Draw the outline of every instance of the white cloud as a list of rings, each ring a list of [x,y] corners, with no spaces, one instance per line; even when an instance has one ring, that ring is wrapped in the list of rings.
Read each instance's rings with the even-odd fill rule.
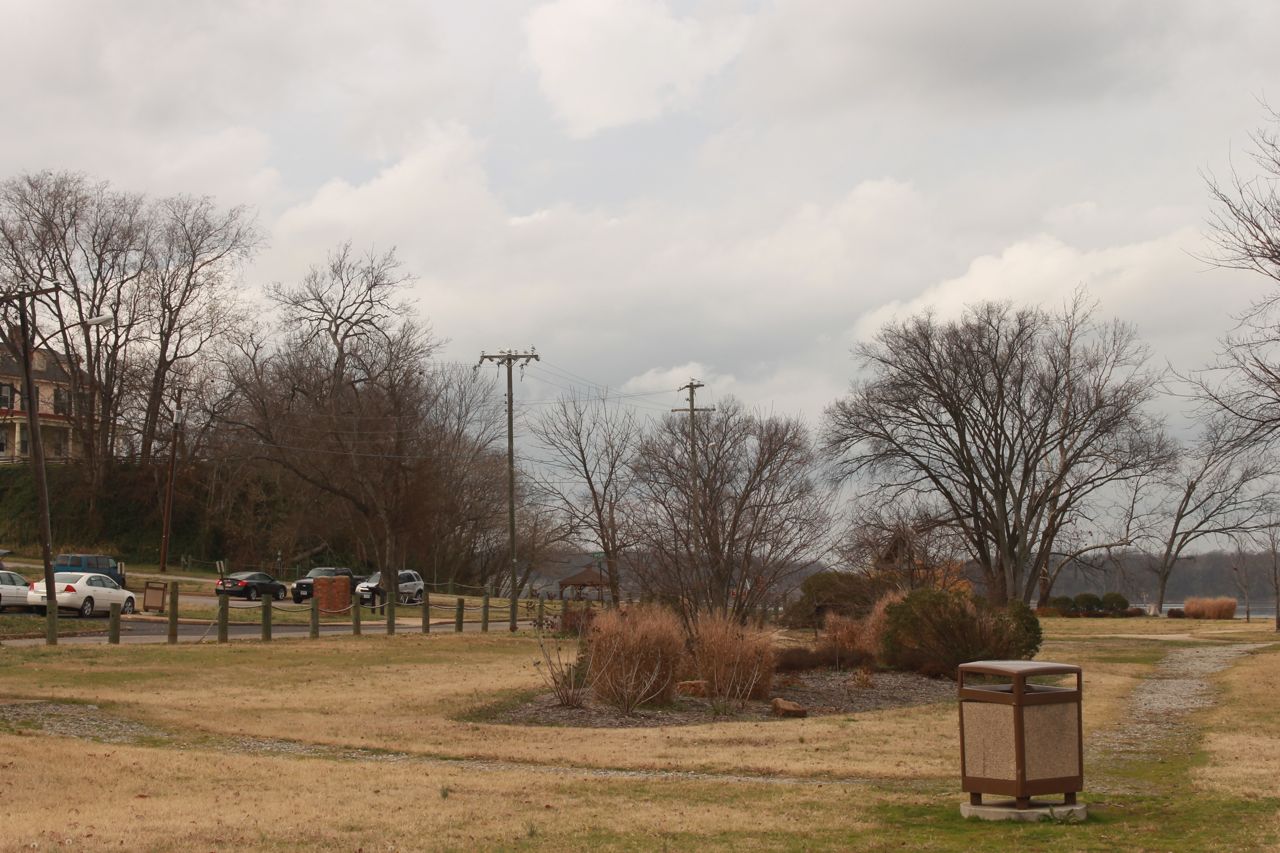
[[[886,322],[931,310],[941,319],[959,318],[965,307],[980,301],[1007,301],[1060,309],[1080,286],[1098,300],[1100,317],[1114,317],[1136,324],[1139,334],[1159,357],[1184,370],[1201,368],[1213,357],[1217,337],[1230,326],[1230,316],[1244,308],[1257,293],[1256,283],[1246,276],[1210,272],[1192,256],[1208,251],[1203,236],[1195,229],[1183,228],[1155,239],[1094,250],[1081,250],[1046,233],[1014,244],[996,255],[977,256],[962,275],[940,282],[911,299],[889,302],[859,317],[849,330],[849,341],[868,341]],[[1205,334],[1204,319],[1215,332]]]
[[[745,43],[748,29],[745,19],[676,17],[664,3],[657,0],[556,0],[535,9],[526,20],[529,53],[538,73],[541,90],[573,136],[584,137],[605,129],[651,120],[691,103],[702,85],[734,59]]]

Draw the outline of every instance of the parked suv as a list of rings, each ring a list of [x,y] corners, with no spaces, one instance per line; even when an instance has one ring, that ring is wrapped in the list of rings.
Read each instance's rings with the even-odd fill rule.
[[[425,583],[421,577],[416,571],[406,570],[398,572],[398,601],[403,602],[417,603],[422,601],[425,589]],[[356,587],[361,603],[368,604],[372,603],[373,588],[379,586],[381,581],[380,572],[376,572]],[[385,589],[381,595],[385,597]]]
[[[352,592],[356,590],[358,583],[366,579],[362,576],[355,576],[349,568],[324,567],[311,569],[306,576],[293,583],[292,588],[292,598],[295,603],[300,603],[314,596],[314,583],[316,578],[325,577],[347,577],[349,581],[349,588]]]
[[[83,572],[103,574],[111,578],[122,588],[126,587],[125,565],[117,562],[114,558],[104,555],[72,554],[57,555],[54,564],[54,572]]]

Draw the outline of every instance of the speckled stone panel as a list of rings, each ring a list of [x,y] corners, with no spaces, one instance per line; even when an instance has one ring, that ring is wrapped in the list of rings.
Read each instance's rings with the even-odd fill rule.
[[[964,756],[966,773],[972,777],[1011,780],[1016,778],[1013,708],[1009,705],[965,702],[962,705],[964,732]]]
[[[1063,703],[1024,707],[1024,727],[1026,758],[1026,779],[1031,780],[1066,777],[1079,775],[1078,705],[1074,703]]]

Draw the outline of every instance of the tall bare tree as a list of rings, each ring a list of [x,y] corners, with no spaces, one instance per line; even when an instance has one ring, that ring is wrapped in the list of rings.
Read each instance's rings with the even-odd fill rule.
[[[627,567],[646,593],[675,603],[688,623],[700,612],[723,613],[742,620],[772,596],[778,588],[824,557],[828,549],[829,497],[818,478],[815,448],[808,429],[796,418],[755,416],[730,398],[709,414],[701,414],[692,421],[669,415],[641,442],[634,466],[637,500],[632,515],[638,544],[627,559]],[[691,467],[690,441],[696,442],[696,468]]]
[[[83,449],[92,499],[98,492],[106,470],[113,460],[121,414],[126,403],[126,377],[139,334],[141,299],[139,281],[146,268],[150,229],[142,197],[114,191],[106,183],[93,183],[80,174],[41,172],[13,178],[0,186],[0,231],[3,235],[4,263],[12,280],[29,289],[57,282],[58,288],[42,297],[43,312],[57,332],[54,344],[61,352],[71,354],[78,363],[66,371],[71,396],[64,410]],[[110,322],[88,327],[84,321],[109,314]]]
[[[140,356],[143,387],[140,397],[141,414],[138,441],[139,457],[144,464],[151,459],[157,439],[166,398],[171,396],[170,379],[175,369],[198,358],[210,342],[228,333],[246,319],[237,291],[239,266],[250,258],[262,239],[246,207],[219,209],[211,197],[176,196],[160,200],[149,211],[152,234],[142,289],[146,314],[146,349]]]
[[[533,421],[532,431],[548,457],[543,460],[543,470],[534,476],[538,497],[565,517],[574,535],[602,554],[604,572],[613,602],[621,601],[620,582],[622,558],[632,543],[633,530],[625,523],[627,504],[634,494],[635,481],[632,465],[643,432],[633,413],[608,397],[586,400],[571,396],[561,399]]]
[[[827,410],[825,443],[843,477],[857,479],[865,492],[890,502],[914,494],[941,503],[983,573],[991,599],[1029,602],[1040,577],[1062,551],[1062,532],[1096,515],[1091,508],[1117,486],[1160,470],[1170,459],[1170,446],[1160,425],[1144,408],[1154,395],[1156,376],[1131,326],[1095,321],[1092,307],[1079,295],[1058,313],[994,302],[971,306],[958,321],[942,322],[929,313],[886,325],[874,340],[856,351],[868,375]],[[1122,543],[1097,541],[1081,547],[1101,549]]]
[[[1251,534],[1265,527],[1275,506],[1268,484],[1275,468],[1266,456],[1237,441],[1233,423],[1220,416],[1208,418],[1196,443],[1181,455],[1176,465],[1159,478],[1149,499],[1152,503],[1151,522],[1148,537],[1158,544],[1153,550],[1151,569],[1157,580],[1157,612],[1162,612],[1168,580],[1187,548],[1200,540],[1219,541]]]

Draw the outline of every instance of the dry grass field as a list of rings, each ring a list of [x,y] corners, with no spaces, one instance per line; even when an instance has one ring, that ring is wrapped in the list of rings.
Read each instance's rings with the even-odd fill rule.
[[[1280,676],[1278,646],[1260,647],[1212,678],[1212,703],[1192,715],[1179,737],[1121,745],[1135,688],[1161,673],[1160,663],[1171,650],[1276,641],[1267,624],[1049,619],[1042,657],[1084,664],[1086,740],[1103,744],[1087,754],[1085,797],[1096,813],[1084,826],[971,824],[958,817],[958,750],[955,703],[799,720],[730,719],[680,727],[600,730],[486,723],[493,710],[542,690],[531,637],[436,634],[208,645],[0,649],[0,849],[263,850],[682,849],[995,849],[1015,845],[1054,850],[1278,849],[1280,714],[1269,696]]]

